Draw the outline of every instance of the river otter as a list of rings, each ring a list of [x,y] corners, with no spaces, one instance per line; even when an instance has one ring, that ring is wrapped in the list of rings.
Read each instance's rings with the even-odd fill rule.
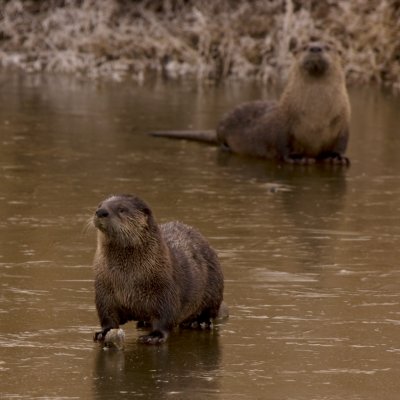
[[[224,284],[222,271],[216,254],[202,235],[193,228],[179,222],[174,222],[158,225],[148,205],[142,200],[132,195],[119,195],[109,197],[99,205],[93,218],[93,222],[98,231],[98,243],[94,260],[95,280],[95,302],[102,330],[95,333],[94,340],[103,341],[108,331],[132,320],[151,326],[151,333],[139,337],[140,342],[152,344],[161,343],[167,339],[170,331],[177,325],[204,324],[209,327],[212,319],[216,318],[222,301]]]
[[[291,163],[310,163],[321,161],[342,164],[349,164],[348,158],[343,156],[346,149],[349,135],[350,106],[338,48],[330,41],[312,41],[303,46],[293,47],[295,60],[290,71],[288,81],[278,102],[266,101],[255,101],[240,105],[224,116],[218,124],[216,131],[160,131],[150,133],[155,136],[159,136],[188,139],[218,144],[234,153],[278,160]]]

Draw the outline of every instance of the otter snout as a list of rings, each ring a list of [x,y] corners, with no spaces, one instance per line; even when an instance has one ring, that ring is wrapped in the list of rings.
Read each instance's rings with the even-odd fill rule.
[[[324,50],[323,49],[321,45],[313,44],[315,45],[310,45],[309,49],[308,50],[309,52],[315,54],[320,53]]]
[[[311,43],[304,49],[303,58],[301,65],[304,70],[311,76],[321,76],[328,70],[330,62],[326,49],[324,45],[319,43]]]
[[[99,208],[101,209],[96,210],[95,215],[96,213],[96,217],[101,218],[105,218],[109,216],[109,212],[104,208]]]
[[[110,222],[109,215],[110,217],[110,212],[105,208],[101,207],[96,210],[94,214],[93,219],[94,226],[100,230],[105,233]]]

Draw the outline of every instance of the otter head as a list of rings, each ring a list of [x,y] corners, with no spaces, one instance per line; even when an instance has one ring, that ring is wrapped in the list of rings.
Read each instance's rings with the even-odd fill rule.
[[[99,204],[93,218],[93,222],[96,228],[101,232],[108,243],[123,247],[136,247],[150,238],[153,230],[156,226],[150,209],[144,201],[132,195],[116,195],[108,198]]]
[[[309,42],[299,46],[295,43],[291,45],[291,50],[294,54],[297,60],[297,66],[302,72],[311,77],[321,77],[333,70],[336,70],[337,66],[340,65],[340,52],[332,41],[324,41],[314,39]]]

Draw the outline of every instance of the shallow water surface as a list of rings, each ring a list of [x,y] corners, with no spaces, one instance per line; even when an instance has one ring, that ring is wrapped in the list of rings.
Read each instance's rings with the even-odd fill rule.
[[[353,400],[397,399],[400,388],[400,271],[398,267],[400,234],[400,149],[399,120],[400,99],[375,89],[351,89],[353,115],[349,153],[351,168],[282,166],[225,154],[208,145],[147,137],[144,132],[156,129],[213,127],[221,114],[241,101],[272,96],[265,88],[250,84],[203,87],[188,83],[176,84],[159,82],[138,87],[132,84],[82,82],[69,78],[28,76],[0,73],[0,286],[1,399],[105,399],[136,398]],[[177,219],[198,227],[220,254],[226,280],[225,298],[230,308],[230,319],[218,323],[213,331],[176,331],[166,345],[154,347],[136,344],[138,333],[133,323],[124,326],[127,347],[122,351],[104,350],[92,341],[92,333],[99,328],[93,298],[93,277],[91,263],[95,247],[95,232],[86,225],[97,204],[108,194],[136,192],[150,203],[159,223]]]

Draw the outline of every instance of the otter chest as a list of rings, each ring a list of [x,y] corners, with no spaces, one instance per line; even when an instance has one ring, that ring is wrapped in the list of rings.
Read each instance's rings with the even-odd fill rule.
[[[329,150],[335,142],[341,132],[341,119],[342,121],[341,111],[331,100],[322,95],[318,102],[311,104],[304,103],[299,105],[296,115],[292,122],[292,127],[291,131],[294,141],[294,151],[306,154],[310,156],[315,156],[325,150]]]
[[[114,293],[115,299],[118,305],[127,310],[135,317],[137,317],[132,319],[145,319],[145,316],[150,313],[149,309],[151,308],[155,293],[150,286],[141,284],[135,279],[125,279],[118,282],[114,282]]]
[[[131,319],[134,320],[146,320],[153,314],[154,298],[157,294],[152,287],[151,282],[146,282],[134,273],[128,269],[118,267],[114,268],[108,272],[107,277],[102,277],[108,281],[107,285],[110,287],[112,294],[114,306]]]

